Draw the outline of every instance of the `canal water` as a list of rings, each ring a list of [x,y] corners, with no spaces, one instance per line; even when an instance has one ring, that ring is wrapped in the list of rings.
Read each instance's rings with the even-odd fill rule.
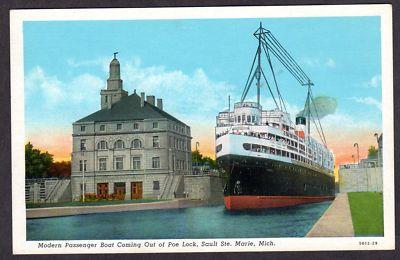
[[[224,206],[209,206],[180,209],[154,210],[108,213],[103,213],[27,220],[27,240],[71,240],[142,239],[177,239],[216,238],[256,238],[279,237],[304,237],[332,202],[323,202],[321,203],[309,204],[286,208],[233,212],[225,210]]]

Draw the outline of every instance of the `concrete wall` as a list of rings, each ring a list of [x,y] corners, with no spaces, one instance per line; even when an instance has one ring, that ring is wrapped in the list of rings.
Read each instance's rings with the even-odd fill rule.
[[[382,192],[382,167],[378,167],[376,168],[357,168],[343,169],[339,169],[339,186],[340,192],[346,192],[369,191],[373,191]]]
[[[207,175],[185,175],[184,178],[184,191],[189,199],[196,199],[205,200],[212,204],[223,203],[223,191],[222,180],[220,177]]]

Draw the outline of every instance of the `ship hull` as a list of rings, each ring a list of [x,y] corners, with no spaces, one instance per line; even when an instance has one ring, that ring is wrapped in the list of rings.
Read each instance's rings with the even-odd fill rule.
[[[231,210],[259,209],[273,208],[293,206],[302,204],[322,202],[328,200],[333,200],[335,196],[247,196],[225,196],[224,199],[226,209]]]
[[[225,155],[217,158],[217,163],[224,171],[226,179],[226,185],[224,191],[224,195],[225,207],[229,210],[239,210],[248,209],[271,208],[293,206],[308,203],[314,203],[334,199],[335,193],[334,176],[305,166],[269,159],[238,155]]]

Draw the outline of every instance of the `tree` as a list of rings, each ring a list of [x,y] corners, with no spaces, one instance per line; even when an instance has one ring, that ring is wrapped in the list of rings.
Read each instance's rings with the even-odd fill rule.
[[[46,152],[42,152],[38,149],[34,148],[32,144],[29,141],[25,146],[25,174],[27,179],[32,178],[40,178],[45,177],[50,167],[53,162],[53,155],[49,154],[46,150]]]
[[[60,162],[56,162],[52,163],[50,167],[46,176],[47,177],[54,177],[61,178],[70,177],[71,173],[71,161],[62,161]]]
[[[368,157],[369,159],[373,159],[378,157],[378,150],[374,147],[376,146],[370,146],[368,150]]]
[[[201,153],[197,150],[195,151],[193,151],[192,154],[192,163],[194,163],[196,165],[202,164],[203,157]]]
[[[198,151],[193,151],[192,154],[192,163],[194,163],[196,165],[200,165],[209,164],[211,168],[215,169],[216,167],[216,161],[210,157],[207,156],[203,157],[203,155]]]

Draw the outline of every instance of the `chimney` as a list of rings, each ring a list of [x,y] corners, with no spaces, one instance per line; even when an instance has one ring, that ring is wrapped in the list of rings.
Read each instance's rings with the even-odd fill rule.
[[[155,96],[151,95],[149,96],[147,96],[147,100],[146,101],[152,105],[154,106],[155,104]]]
[[[143,92],[141,92],[141,107],[144,107],[145,95],[145,93]]]
[[[163,110],[163,104],[162,99],[157,99],[157,107],[161,110]]]

